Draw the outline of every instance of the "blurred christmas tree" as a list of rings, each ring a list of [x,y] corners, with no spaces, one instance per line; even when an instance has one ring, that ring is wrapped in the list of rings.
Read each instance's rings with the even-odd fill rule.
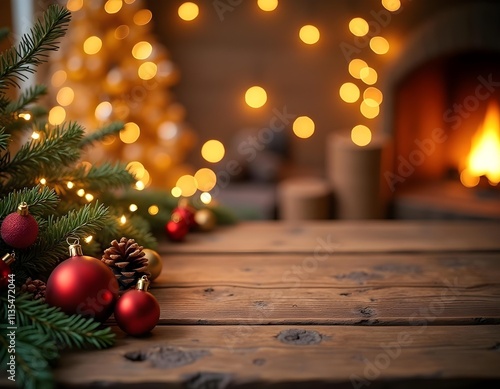
[[[126,125],[119,135],[107,138],[101,147],[92,149],[92,154],[87,156],[92,163],[112,159],[128,162],[128,168],[136,177],[138,190],[148,186],[170,190],[181,175],[194,173],[190,167],[182,164],[186,154],[193,145],[196,137],[183,123],[185,113],[183,107],[174,101],[167,88],[178,80],[178,74],[164,47],[157,42],[151,32],[152,24],[152,15],[141,0],[68,0],[66,6],[73,14],[72,26],[59,51],[51,56],[51,73],[50,92],[56,105],[49,113],[49,122],[56,124],[66,120],[76,120],[88,129],[97,128],[113,120],[123,121]]]

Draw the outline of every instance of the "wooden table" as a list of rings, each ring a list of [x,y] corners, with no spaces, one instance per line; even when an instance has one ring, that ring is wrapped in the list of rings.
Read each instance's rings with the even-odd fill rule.
[[[336,222],[331,221],[295,224],[268,223],[245,223],[206,234],[192,234],[184,244],[162,243],[160,251],[164,259],[164,271],[151,290],[161,304],[161,321],[149,337],[138,339],[126,336],[119,330],[117,345],[109,350],[65,353],[55,373],[60,386],[123,388],[295,388],[464,387],[493,387],[500,383],[500,224],[481,222]]]

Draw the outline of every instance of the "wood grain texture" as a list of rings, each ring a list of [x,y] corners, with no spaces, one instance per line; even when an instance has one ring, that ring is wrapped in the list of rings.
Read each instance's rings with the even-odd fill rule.
[[[162,241],[159,251],[164,253],[312,253],[320,247],[327,247],[336,252],[382,252],[479,251],[500,250],[500,222],[490,222],[416,221],[368,221],[326,221],[286,223],[276,222],[250,222],[227,227],[221,227],[210,233],[189,234],[186,241],[180,245]]]
[[[150,337],[142,339],[121,336],[116,346],[108,350],[66,353],[55,371],[56,378],[61,386],[85,386],[90,384],[115,388],[142,387],[180,388],[275,387],[298,387],[302,388],[319,387],[351,387],[351,380],[365,380],[365,385],[387,384],[396,385],[417,377],[425,381],[427,387],[443,385],[450,378],[460,378],[462,386],[469,377],[479,380],[500,380],[500,354],[499,350],[500,334],[497,326],[412,327],[292,326],[158,326]],[[321,341],[314,345],[300,345],[284,343],[278,339],[279,334],[290,330],[309,331],[319,334]],[[157,354],[161,346],[164,351],[159,358],[148,358],[142,361],[131,361],[123,356],[145,350],[151,355]]]

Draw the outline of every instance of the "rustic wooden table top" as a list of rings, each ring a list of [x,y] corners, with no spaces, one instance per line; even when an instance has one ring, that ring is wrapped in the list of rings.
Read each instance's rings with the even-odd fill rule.
[[[306,388],[444,387],[493,387],[500,383],[500,224],[481,222],[400,222],[394,221],[346,222],[331,221],[288,224],[275,222],[244,223],[205,234],[191,234],[184,244],[163,243],[159,249],[164,260],[164,270],[151,289],[161,305],[160,323],[147,338],[128,337],[117,328],[118,340],[115,347],[102,351],[65,353],[54,373],[61,386],[124,388],[253,388],[257,387]]]

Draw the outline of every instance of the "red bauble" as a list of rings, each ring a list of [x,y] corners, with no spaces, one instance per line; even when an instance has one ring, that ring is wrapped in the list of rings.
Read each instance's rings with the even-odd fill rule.
[[[173,218],[175,220],[170,220],[165,227],[167,234],[171,240],[176,241],[180,241],[184,240],[185,236],[187,235],[189,228],[184,218],[176,218],[174,213]]]
[[[0,290],[2,290],[6,288],[9,282],[9,276],[11,273],[10,264],[15,261],[14,260],[14,255],[12,254],[6,254],[1,258],[0,263]]]
[[[23,203],[18,206],[18,211],[10,214],[3,220],[1,227],[1,237],[9,246],[20,249],[26,248],[34,243],[38,237],[39,228],[38,224],[33,216],[29,214],[27,203]]]
[[[193,229],[196,225],[195,218],[195,211],[189,207],[180,207],[180,206],[173,209],[172,215],[176,215],[176,214],[182,219],[184,219],[188,227],[188,229]]]
[[[129,335],[136,336],[144,335],[151,331],[157,324],[160,316],[160,307],[155,297],[146,290],[149,283],[145,275],[138,281],[136,289],[125,292],[119,299],[115,307],[114,314],[117,323],[120,328]]]
[[[46,302],[50,305],[60,307],[67,315],[77,314],[94,319],[101,322],[105,321],[111,314],[118,296],[119,285],[111,269],[98,259],[83,255],[80,245],[76,243],[70,246],[70,257],[58,265],[52,272],[47,282],[46,289]]]

